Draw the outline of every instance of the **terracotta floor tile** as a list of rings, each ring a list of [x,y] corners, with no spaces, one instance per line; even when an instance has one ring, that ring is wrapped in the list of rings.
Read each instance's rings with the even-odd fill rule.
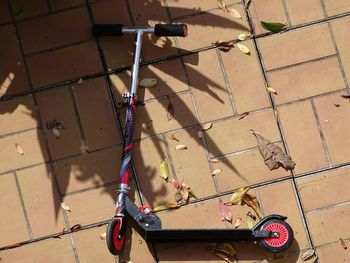
[[[268,167],[265,165],[260,153],[258,149],[252,151],[246,152],[236,155],[220,159],[220,163],[213,163],[214,169],[221,169],[222,173],[216,176],[221,193],[222,192],[229,191],[240,188],[245,185],[250,185],[268,181],[277,179],[288,175],[290,174],[281,168],[276,170],[270,171]]]
[[[194,111],[192,102],[189,93],[170,97],[170,103],[174,106],[175,112],[173,119],[169,121],[167,117],[167,110],[169,102],[168,98],[163,99],[149,102],[144,105],[146,106],[138,107],[136,114],[134,132],[134,139],[142,138],[156,134],[170,131],[181,128],[184,128],[197,123],[196,117]],[[124,117],[121,119],[124,120]]]
[[[99,188],[87,191],[82,192],[77,194],[69,195],[64,197],[64,202],[71,208],[71,212],[67,214],[70,226],[77,224],[81,224],[83,226],[94,223],[102,221],[107,220],[113,217],[115,205],[114,202],[116,195],[116,185],[112,185],[108,187]]]
[[[137,98],[139,100],[146,100],[154,98],[161,97],[183,91],[188,90],[188,83],[186,75],[180,59],[173,60],[167,61],[163,63],[151,65],[141,68],[139,74],[139,81],[145,78],[153,78],[157,79],[158,84],[154,87],[150,88],[146,88],[138,87]],[[130,71],[110,76],[113,86],[116,91],[115,94],[118,102],[122,101],[122,92],[129,88],[130,76]]]
[[[6,0],[1,0],[0,3],[0,24],[8,22],[12,20],[11,15],[11,13],[8,4]]]
[[[350,174],[350,169],[345,168],[315,175],[297,179],[298,188],[303,203],[303,207],[305,211],[316,209],[348,201],[350,200],[350,194],[348,190],[350,186],[349,178]]]
[[[310,0],[306,2],[307,1],[299,0],[286,0],[285,2],[292,25],[296,25],[321,19],[323,19],[324,15],[322,5],[320,1],[318,0]]]
[[[78,8],[32,20],[25,21],[18,24],[18,29],[22,42],[24,53],[30,53],[57,47],[74,43],[88,39],[92,37],[91,32],[91,22],[86,8]]]
[[[334,244],[320,247],[316,249],[317,254],[319,258],[320,262],[324,263],[339,262],[347,262],[350,257],[350,253],[349,249],[346,250],[341,247],[340,241]],[[350,243],[347,239],[346,243]]]
[[[190,56],[184,59],[185,64],[193,94],[195,99],[201,122],[207,122],[215,119],[227,117],[233,115],[233,111],[229,96],[229,92],[226,86],[215,49]],[[215,112],[213,109],[215,106]]]
[[[11,2],[12,10],[15,20],[18,20],[35,16],[39,15],[48,14],[49,12],[47,1],[43,0],[36,0],[32,1],[22,0],[12,0]]]
[[[198,129],[192,128],[184,131],[173,133],[179,141],[179,142],[172,140],[167,136],[167,143],[168,143],[173,165],[175,169],[178,180],[180,183],[183,179],[185,184],[186,182],[195,193],[198,198],[201,198],[217,194],[216,192],[210,169],[202,140],[198,138]],[[179,151],[174,148],[179,144],[183,144],[187,146],[188,150]]]
[[[63,9],[68,8],[79,5],[84,4],[84,1],[82,0],[49,0],[52,11],[53,9],[54,11]]]
[[[324,0],[324,2],[327,12],[328,16],[332,16],[350,11],[350,3],[346,2],[348,1],[336,0]]]
[[[119,181],[119,173],[121,158],[121,148],[119,148],[100,151],[77,157],[66,159],[54,163],[54,165],[60,189],[63,194],[109,183]]]
[[[309,62],[304,64],[275,71],[269,72],[268,75],[270,86],[274,88],[278,93],[278,95],[274,96],[276,104],[280,104],[317,95],[334,90],[346,88],[345,86],[338,60],[336,57],[332,57],[318,61]]]
[[[71,246],[70,241],[68,236],[65,236],[60,239],[49,239],[44,241],[38,242],[33,243],[26,245],[13,249],[1,251],[1,257],[4,262],[23,263],[43,263],[50,262],[55,263],[68,262],[66,263],[76,262],[74,254]],[[57,253],[53,253],[54,250]]]
[[[285,182],[272,185],[267,187],[261,188],[258,191],[263,210],[265,215],[276,214],[287,216],[289,218],[285,221],[292,227],[294,234],[295,239],[291,247],[282,254],[285,254],[297,251],[304,248],[308,247],[308,243],[306,235],[295,195],[293,189],[291,180]]]
[[[259,64],[259,59],[257,56],[253,42],[249,40],[243,43],[251,50],[249,57],[234,47],[229,53],[220,52],[222,58],[231,88],[237,112],[240,113],[259,109],[270,106],[270,103],[266,92],[264,79]]]
[[[235,119],[230,119],[214,123],[211,129],[205,132],[204,133],[208,146],[209,153],[214,156],[218,156],[232,152],[238,151],[257,146],[256,138],[248,131],[251,129],[255,130],[262,134],[266,138],[273,142],[281,140],[277,127],[274,115],[271,110],[267,110],[248,115],[248,116],[241,120]]]
[[[103,51],[106,61],[108,67],[112,69],[130,65],[132,62],[132,57],[134,36],[131,34],[127,34],[122,37],[99,37],[102,47]],[[113,23],[131,25],[131,23],[126,6],[124,1],[114,0],[108,0],[90,4],[92,11],[96,24]],[[121,10],[117,13],[116,10]]]
[[[349,49],[350,45],[348,40],[350,36],[348,28],[349,28],[350,24],[350,18],[344,18],[342,19],[336,20],[332,22],[331,23],[332,28],[334,33],[336,44],[338,48],[340,56],[344,69],[347,80],[350,81],[350,53]]]
[[[308,100],[283,107],[278,108],[279,117],[281,122],[283,131],[290,154],[293,160],[296,164],[295,169],[296,173],[302,173],[326,167],[328,166],[321,139],[311,104]]]
[[[2,212],[3,210],[0,229],[1,238],[0,241],[0,247],[8,245],[29,239],[29,235],[26,224],[22,207],[20,201],[20,199],[16,184],[15,179],[13,174],[0,175],[0,190],[2,194],[0,201],[0,208]],[[4,258],[1,252],[0,256],[3,260]]]
[[[0,140],[1,149],[0,154],[0,173],[44,162],[48,160],[47,154],[45,146],[42,135],[40,130],[33,130],[27,132],[15,135],[2,138]],[[24,154],[22,155],[16,151],[16,143],[23,149]]]
[[[63,89],[52,90],[42,93],[38,93],[37,98],[38,105],[40,114],[41,114],[42,125],[46,135],[50,151],[53,159],[57,159],[82,152],[83,143],[81,137],[77,120],[75,114],[69,88],[65,88]],[[47,129],[47,122],[51,122],[54,120],[62,124],[63,128],[60,132],[60,138],[57,138],[54,134],[52,130]]]
[[[264,0],[260,1],[252,1],[252,2],[249,8],[250,13],[255,34],[259,34],[267,31],[261,27],[260,22],[261,21],[270,22],[274,22],[287,23],[287,19],[286,17],[284,8],[281,0]]]
[[[348,222],[350,219],[350,205],[350,204],[333,207],[328,209],[311,212],[307,213],[306,215],[313,243],[316,246],[338,241],[339,238],[346,239],[350,238],[350,230],[347,224],[337,223],[339,219],[342,222]]]
[[[349,161],[348,157],[350,152],[350,139],[346,132],[350,126],[350,121],[348,117],[350,110],[350,105],[348,101],[340,97],[340,95],[344,95],[346,93],[342,92],[319,98],[318,97],[315,101],[316,108],[320,121],[321,126],[325,139],[332,163],[340,163]],[[341,106],[338,108],[333,104],[338,104]]]
[[[250,263],[261,262],[265,263],[265,262],[261,260],[268,259],[272,258],[272,254],[268,252],[264,249],[258,244],[255,244],[250,242],[248,243],[237,243],[233,245],[235,246],[237,253],[237,257],[240,263]],[[269,263],[272,260],[268,260]],[[243,221],[244,219],[246,217],[243,217]]]
[[[104,147],[121,143],[121,141],[115,116],[112,107],[107,89],[106,79],[100,78],[91,80],[85,81],[80,85],[76,86],[73,88],[79,114],[84,132],[85,137],[90,150]]]
[[[23,170],[17,172],[19,184],[28,216],[34,239],[54,233],[59,233],[65,227],[65,224],[62,211],[60,198],[55,185],[54,179],[52,176],[52,172],[48,166],[45,165],[35,166],[35,167]],[[41,219],[45,218],[45,220]]]
[[[258,42],[266,69],[269,70],[318,58],[330,55],[335,54],[335,51],[327,24],[324,24],[296,30],[259,39]]]
[[[15,32],[14,33],[15,28],[13,26],[9,25],[0,27],[0,35],[7,41],[3,41],[2,46],[0,50],[0,56],[2,61],[2,65],[0,69],[0,97],[24,91],[29,89],[29,85],[24,66],[23,61],[18,43]]]
[[[34,128],[38,126],[38,121],[36,112],[33,100],[31,96],[25,96],[23,97],[19,97],[8,101],[4,101],[0,102],[0,121],[2,125],[0,127],[0,135],[9,134],[7,133],[17,132],[22,130]]]
[[[100,235],[106,231],[106,225],[101,227],[96,227],[89,229],[81,231],[75,232],[73,236],[75,243],[80,262],[106,262],[115,263],[115,259],[113,255],[109,253],[106,243],[106,240],[101,240]]]
[[[237,19],[233,18],[227,13],[220,9],[209,11],[205,13],[195,16],[179,20],[176,22],[188,24],[188,37],[184,38],[178,38],[178,40],[180,47],[185,50],[191,50],[208,46],[215,42],[219,40],[224,41],[235,39],[237,39],[238,35],[242,33],[249,35],[250,33],[249,26],[246,20],[242,5],[234,5],[233,8],[240,12],[243,19]]]
[[[32,81],[34,87],[38,87],[74,78],[85,75],[92,74],[103,70],[95,41],[87,42],[81,44],[44,53],[28,57],[27,60],[29,71]]]
[[[173,202],[176,189],[169,183],[167,184],[165,180],[160,176],[160,165],[163,160],[167,160],[168,164],[169,178],[169,182],[171,182],[171,178],[173,178],[168,156],[166,155],[165,143],[161,137],[155,137],[151,139],[145,139],[138,142],[134,143],[133,158],[135,167],[142,193],[146,203],[150,205],[153,208],[165,202]]]

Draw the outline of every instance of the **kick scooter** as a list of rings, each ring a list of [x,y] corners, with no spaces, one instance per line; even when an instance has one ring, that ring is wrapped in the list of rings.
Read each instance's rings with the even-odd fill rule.
[[[127,220],[133,221],[136,228],[145,241],[152,242],[197,242],[201,241],[205,242],[244,241],[256,241],[264,248],[273,253],[284,251],[292,244],[294,237],[291,227],[285,222],[286,217],[276,214],[265,217],[251,229],[162,229],[160,218],[149,209],[141,209],[134,204],[128,196],[130,189],[129,184],[129,180],[131,173],[131,151],[133,146],[132,141],[135,113],[137,106],[143,104],[136,99],[142,39],[143,34],[148,33],[159,37],[164,36],[172,36],[185,37],[187,34],[187,26],[184,24],[156,24],[155,27],[131,27],[120,24],[101,24],[93,26],[93,34],[96,36],[123,36],[124,33],[131,33],[135,34],[133,61],[129,91],[124,96],[126,111],[126,116],[125,127],[123,131],[123,146],[122,159],[120,173],[120,182],[118,187],[115,214],[107,227],[106,238],[108,248],[111,254],[118,255],[121,251],[124,243]]]

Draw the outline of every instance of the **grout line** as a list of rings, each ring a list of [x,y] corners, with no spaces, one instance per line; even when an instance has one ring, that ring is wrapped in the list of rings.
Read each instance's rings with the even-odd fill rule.
[[[231,85],[229,79],[227,75],[227,71],[226,71],[225,67],[220,51],[217,49],[215,49],[218,60],[225,84],[229,97],[232,109],[234,115],[237,115],[237,109],[233,93],[233,88],[232,90]]]
[[[20,199],[20,201],[22,208],[26,224],[28,230],[29,238],[31,239],[35,238],[33,236],[32,228],[31,227],[29,218],[25,204],[23,196],[19,182],[18,177],[18,175],[14,172],[13,174],[15,181],[17,189],[18,194]]]
[[[321,125],[320,119],[318,115],[315,103],[313,99],[310,100],[310,101],[313,111],[316,122],[321,140],[324,151],[325,156],[329,167],[332,168],[333,164],[332,166],[331,157],[328,148]]]
[[[162,139],[165,145],[165,149],[166,153],[167,163],[170,167],[172,172],[172,176],[179,182],[179,181],[174,164],[170,151],[170,149],[166,134],[164,133],[162,133],[160,139]]]
[[[24,133],[29,133],[33,131],[38,129],[39,128],[37,125],[37,127],[26,129],[19,131],[12,132],[5,134],[0,135],[0,139],[2,139],[8,137],[19,135],[26,134]]]
[[[323,10],[324,16],[326,18],[330,17],[328,15],[328,14],[324,1],[325,0],[319,0]]]
[[[51,14],[53,12],[52,9],[51,5],[50,0],[46,0],[47,5],[49,13]]]
[[[306,211],[305,213],[307,214],[312,213],[310,214],[315,213],[319,213],[323,211],[339,207],[350,205],[350,200],[345,200],[347,201],[338,202],[340,203],[333,204],[318,208]]]
[[[107,183],[102,184],[89,187],[73,191],[62,194],[62,197],[65,197],[74,195],[86,192],[103,188],[107,188],[113,186],[117,186],[119,182],[119,180],[115,180]]]
[[[283,4],[284,11],[287,21],[287,23],[291,26],[292,26],[292,22],[289,14],[288,8],[286,2],[286,0],[281,0],[282,6]]]

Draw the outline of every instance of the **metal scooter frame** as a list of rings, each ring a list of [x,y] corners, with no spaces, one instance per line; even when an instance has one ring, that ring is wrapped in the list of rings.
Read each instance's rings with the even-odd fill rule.
[[[120,172],[120,183],[118,187],[118,195],[116,200],[115,215],[107,229],[107,244],[109,249],[112,254],[117,254],[121,251],[124,241],[124,237],[126,226],[126,219],[128,218],[133,222],[141,236],[147,241],[153,242],[164,241],[178,241],[196,242],[201,241],[205,242],[234,241],[260,241],[265,239],[278,238],[280,234],[278,231],[265,231],[263,228],[267,222],[275,221],[286,224],[290,239],[286,245],[282,248],[277,249],[272,247],[265,248],[271,252],[279,252],[286,249],[291,245],[293,237],[293,233],[289,225],[283,221],[287,218],[277,214],[268,216],[264,218],[252,229],[162,229],[161,222],[159,218],[148,209],[140,209],[129,199],[128,195],[130,191],[129,180],[131,173],[131,153],[133,146],[132,142],[134,123],[134,117],[137,106],[141,104],[136,99],[142,40],[143,33],[154,33],[155,29],[152,27],[122,27],[122,33],[135,33],[134,53],[130,84],[128,93],[124,95],[126,114],[125,127],[123,133],[123,147],[122,160]]]

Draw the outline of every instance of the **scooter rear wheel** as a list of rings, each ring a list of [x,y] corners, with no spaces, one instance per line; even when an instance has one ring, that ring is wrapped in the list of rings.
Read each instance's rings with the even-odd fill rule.
[[[276,237],[262,238],[259,242],[261,246],[270,252],[275,253],[281,252],[284,251],[290,247],[294,239],[294,236],[293,231],[289,224],[282,220],[278,219],[273,219],[266,222],[261,226],[261,230],[266,231],[270,231],[277,232],[278,236]]]
[[[110,222],[108,225],[106,232],[106,238],[107,246],[111,254],[116,255],[118,255],[122,249],[124,244],[124,231],[126,226],[124,224],[127,222],[121,217],[114,217]]]

